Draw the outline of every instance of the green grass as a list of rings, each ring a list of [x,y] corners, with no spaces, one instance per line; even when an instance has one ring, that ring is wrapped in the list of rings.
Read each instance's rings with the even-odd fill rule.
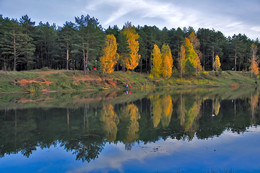
[[[127,83],[132,85],[132,88],[140,90],[159,88],[172,88],[209,87],[231,87],[254,86],[256,78],[251,78],[251,73],[245,72],[223,71],[220,75],[216,75],[215,72],[203,72],[199,75],[190,77],[185,76],[182,78],[178,77],[178,74],[174,74],[171,78],[167,79],[151,77],[148,74],[132,72],[114,72],[110,74],[105,74],[97,72],[90,72],[85,76],[82,71],[48,70],[49,71],[34,70],[30,71],[14,72],[6,72],[0,71],[0,93],[23,92],[38,92],[43,90],[48,91],[55,91],[70,92],[91,90],[95,90],[97,91],[105,89],[123,89],[123,84]],[[36,83],[31,83],[23,87],[17,82],[23,79],[30,80],[36,80]],[[46,81],[51,82],[50,86],[44,83]],[[259,77],[257,81],[259,85],[260,83]]]

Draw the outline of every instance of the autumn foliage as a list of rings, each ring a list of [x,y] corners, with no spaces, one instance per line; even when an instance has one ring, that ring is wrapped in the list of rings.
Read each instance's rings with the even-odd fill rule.
[[[156,129],[161,122],[162,127],[168,127],[170,123],[172,115],[173,109],[172,98],[170,95],[160,96],[156,95],[158,96],[150,96],[151,104],[152,119],[154,127],[155,127]]]
[[[114,106],[110,104],[111,105],[104,106],[101,112],[101,116],[100,119],[103,124],[103,130],[105,131],[107,140],[110,142],[114,141],[116,138],[117,130],[117,126],[119,122],[119,120],[118,116],[114,111]]]
[[[215,60],[213,64],[214,69],[215,71],[219,71],[219,70],[221,66],[220,59],[218,55],[216,55]]]
[[[195,51],[191,42],[189,39],[190,38],[185,38],[185,54],[186,58],[185,56],[186,62],[188,59],[196,70],[197,73],[202,70],[202,68],[199,57]]]
[[[173,62],[173,60],[171,52],[169,45],[163,44],[163,45],[160,52],[160,50],[159,48],[155,43],[154,48],[152,54],[152,65],[151,74],[154,76],[159,77],[161,76],[165,78],[170,78],[172,74]]]
[[[117,52],[117,46],[116,39],[114,35],[107,35],[105,41],[105,47],[103,49],[103,54],[104,54],[100,59],[101,65],[101,69],[105,72],[109,73],[113,72],[113,69],[118,60],[119,56]]]
[[[136,32],[135,28],[129,23],[127,23],[125,29],[123,31],[124,34],[126,35],[129,46],[130,51],[130,55],[129,58],[125,59],[124,62],[125,67],[130,70],[134,70],[138,65],[139,61],[141,57],[138,53],[139,49],[139,42],[136,40],[140,37],[139,36]]]
[[[151,74],[159,78],[162,72],[162,56],[159,48],[155,43],[154,48],[152,54],[152,63]]]
[[[251,74],[258,75],[259,73],[259,69],[258,64],[256,60],[256,58],[257,46],[254,44],[253,43],[251,47],[252,51],[252,56],[250,70],[251,68]]]
[[[173,60],[171,52],[169,45],[163,44],[161,52],[162,54],[162,76],[165,78],[170,78],[172,74],[173,62]]]

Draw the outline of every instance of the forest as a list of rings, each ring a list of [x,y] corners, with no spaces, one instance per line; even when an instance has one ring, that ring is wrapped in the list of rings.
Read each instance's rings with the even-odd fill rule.
[[[61,27],[54,24],[45,23],[41,22],[37,25],[26,15],[17,20],[0,15],[0,70],[9,71],[18,71],[38,69],[53,69],[84,70],[84,72],[95,70],[99,70],[108,73],[115,71],[133,71],[153,74],[151,76],[169,78],[175,72],[181,75],[194,75],[204,70],[209,71],[213,70],[218,71],[226,70],[243,71],[250,71],[257,75],[259,66],[258,61],[260,43],[258,39],[254,40],[250,39],[244,34],[240,34],[226,37],[221,31],[215,31],[214,29],[200,28],[196,31],[192,27],[161,29],[155,26],[133,26],[130,22],[126,22],[122,29],[117,26],[109,26],[107,29],[103,28],[97,19],[88,15],[84,16],[76,17],[74,22],[67,22]]]

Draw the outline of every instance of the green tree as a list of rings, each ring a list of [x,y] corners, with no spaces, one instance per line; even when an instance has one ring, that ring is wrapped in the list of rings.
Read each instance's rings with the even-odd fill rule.
[[[12,60],[13,70],[16,71],[17,69],[17,65],[20,65],[24,63],[28,57],[32,57],[35,49],[33,44],[32,43],[32,38],[27,34],[23,33],[22,27],[19,24],[16,20],[10,20],[7,18],[3,20],[1,20],[3,27],[1,30],[2,39],[0,40],[1,56],[3,60],[4,58],[4,63],[9,60]]]
[[[76,17],[75,19],[77,26],[77,31],[78,29],[77,36],[78,41],[79,42],[75,43],[75,47],[79,49],[74,53],[78,53],[80,51],[81,51],[83,62],[82,60],[84,74],[86,74],[86,70],[87,70],[89,66],[90,68],[96,66],[96,63],[98,59],[102,54],[102,47],[104,40],[105,35],[104,34],[102,30],[102,26],[99,24],[98,19],[88,16],[90,15],[84,16],[83,15],[80,17]]]
[[[187,76],[195,75],[196,74],[196,70],[194,66],[191,62],[190,59],[188,59],[185,64],[185,74],[189,75]]]
[[[63,27],[59,32],[59,40],[61,51],[61,55],[67,58],[63,58],[66,59],[66,68],[68,71],[69,67],[69,63],[71,52],[73,41],[74,36],[76,31],[73,23],[71,22],[66,22]]]

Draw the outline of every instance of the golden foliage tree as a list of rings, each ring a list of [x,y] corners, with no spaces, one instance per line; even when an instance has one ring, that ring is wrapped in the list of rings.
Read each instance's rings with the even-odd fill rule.
[[[189,60],[193,66],[196,70],[197,75],[198,73],[198,72],[202,70],[200,59],[196,52],[195,51],[191,42],[189,39],[190,38],[185,38],[185,61]]]
[[[181,76],[181,78],[185,70],[185,61],[186,63],[185,58],[185,48],[182,44],[181,47],[179,54],[178,60],[178,64]]]
[[[259,74],[259,70],[258,63],[254,60],[252,60],[251,63],[250,70],[251,68],[251,73],[255,75],[258,75]]]
[[[260,74],[259,73],[259,69],[258,64],[256,59],[257,47],[254,43],[253,43],[251,47],[252,51],[252,56],[250,70],[251,68],[251,76],[253,76],[253,74],[256,75]]]
[[[173,60],[171,52],[169,45],[163,44],[162,49],[161,47],[162,61],[162,76],[165,78],[170,78],[172,74],[173,62]]]
[[[220,59],[218,55],[216,55],[215,60],[213,64],[213,67],[215,71],[219,71],[219,70],[221,66]]]
[[[190,42],[191,42],[196,53],[199,57],[199,59],[202,59],[202,53],[200,51],[200,42],[198,38],[196,36],[194,32],[190,32],[192,33],[189,35]]]
[[[124,62],[126,68],[132,70],[134,70],[138,65],[139,61],[141,57],[138,53],[139,49],[139,43],[137,39],[139,38],[139,36],[136,32],[135,28],[130,24],[132,23],[126,23],[125,27],[123,31],[124,34],[126,35],[129,46],[130,52],[130,57],[125,61]]]
[[[160,76],[162,72],[162,56],[159,48],[155,43],[154,46],[152,54],[152,64],[151,73],[153,76],[160,77]]]
[[[112,35],[107,35],[105,39],[105,47],[103,49],[103,54],[104,54],[100,59],[101,65],[101,69],[105,72],[109,73],[113,72],[113,69],[116,64],[119,57],[119,55],[117,53],[117,45],[115,36],[111,34]]]
[[[100,121],[103,122],[103,130],[105,131],[106,137],[108,142],[112,142],[116,139],[117,131],[117,126],[119,122],[119,120],[118,115],[114,112],[114,108],[112,104],[104,106],[101,112],[101,114]]]

